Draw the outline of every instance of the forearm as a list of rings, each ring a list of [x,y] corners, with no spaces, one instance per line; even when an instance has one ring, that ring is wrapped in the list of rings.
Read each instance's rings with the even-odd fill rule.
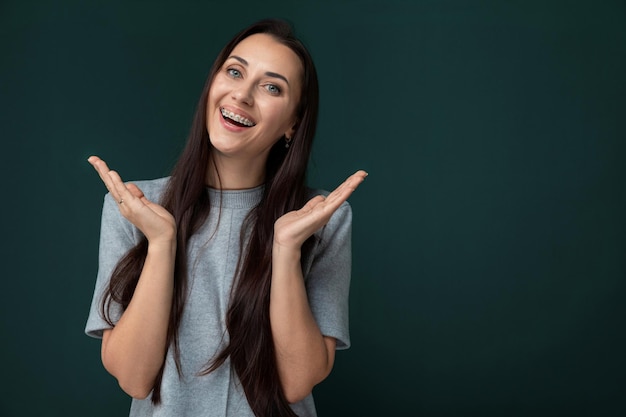
[[[149,394],[165,356],[167,335],[173,292],[173,277],[176,246],[175,241],[156,245],[149,245],[145,263],[132,298],[127,308],[114,328],[106,332],[102,345],[102,358],[105,368],[116,378],[123,390],[133,397],[144,398]]]
[[[282,385],[288,401],[295,402],[300,400],[310,393],[314,385],[322,381],[329,374],[333,364],[335,343],[334,339],[323,336],[312,314],[308,301],[300,263],[300,251],[282,248],[275,244],[273,249],[272,282],[270,296],[270,319],[273,338],[276,349],[277,365]]]

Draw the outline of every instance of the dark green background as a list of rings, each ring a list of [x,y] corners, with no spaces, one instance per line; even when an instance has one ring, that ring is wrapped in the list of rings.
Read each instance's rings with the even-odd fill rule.
[[[338,353],[334,372],[316,391],[320,416],[626,416],[626,162],[626,5],[624,1],[465,1],[208,2],[4,1],[0,3],[0,134],[2,138],[2,266],[0,416],[125,416],[130,402],[100,365],[99,342],[82,335],[96,275],[100,209],[105,190],[85,159],[93,153],[102,156],[128,180],[166,176],[181,149],[204,78],[219,49],[238,29],[262,17],[276,16],[290,19],[314,55],[321,80],[321,117],[310,177],[312,185],[331,188],[358,167],[371,174],[351,200],[354,212],[354,269],[351,302],[352,349]]]

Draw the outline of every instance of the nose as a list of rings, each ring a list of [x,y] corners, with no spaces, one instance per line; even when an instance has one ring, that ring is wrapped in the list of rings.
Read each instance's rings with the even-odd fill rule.
[[[248,106],[252,106],[254,102],[253,94],[252,89],[252,85],[244,82],[240,82],[236,89],[235,87],[231,93],[231,97],[235,100],[239,102],[247,104]]]

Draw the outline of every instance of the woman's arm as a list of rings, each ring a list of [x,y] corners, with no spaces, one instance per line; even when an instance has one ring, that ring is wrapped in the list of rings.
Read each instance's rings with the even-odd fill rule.
[[[273,248],[273,261],[272,282],[270,294],[270,319],[277,359],[278,369],[284,392],[289,403],[298,402],[311,393],[313,387],[328,376],[333,366],[335,353],[335,339],[322,335],[309,306],[300,261],[300,251],[286,249],[275,244]]]
[[[276,352],[278,371],[286,398],[291,403],[298,402],[311,393],[313,387],[328,376],[333,366],[336,342],[334,338],[323,336],[314,318],[309,305],[300,263],[301,247],[305,240],[327,223],[332,215],[364,179],[367,173],[360,171],[350,177],[334,191],[326,197],[318,196],[309,201],[301,210],[288,213],[276,221],[275,228],[272,261],[272,284],[270,294],[270,319]]]
[[[114,328],[104,331],[101,354],[104,368],[117,379],[121,388],[132,397],[141,399],[146,398],[153,388],[154,381],[164,361],[166,349],[166,342],[173,291],[173,271],[176,244],[172,242],[159,245],[149,244],[146,260],[131,301]]]
[[[150,202],[137,187],[131,184],[125,185],[117,173],[108,169],[107,165],[97,157],[92,157],[88,160],[96,169],[118,206],[122,215],[142,231],[148,240],[148,249],[146,259],[131,301],[114,328],[104,331],[102,343],[102,359],[104,367],[116,378],[124,391],[135,398],[146,398],[150,392],[165,358],[167,334],[173,293],[173,279],[176,248],[176,231],[173,217],[162,207]]]

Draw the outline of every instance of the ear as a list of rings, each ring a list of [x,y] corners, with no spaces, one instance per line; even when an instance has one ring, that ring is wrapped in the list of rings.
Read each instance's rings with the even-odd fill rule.
[[[298,124],[297,120],[285,133],[284,136],[290,139],[291,139],[295,133],[295,131],[297,128],[297,122]]]

